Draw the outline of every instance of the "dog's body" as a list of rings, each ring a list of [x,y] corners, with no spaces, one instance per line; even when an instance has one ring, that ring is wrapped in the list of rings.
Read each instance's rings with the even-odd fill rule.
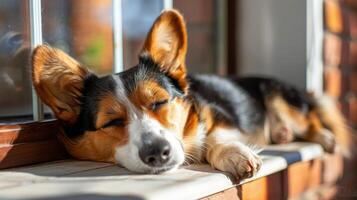
[[[118,163],[132,171],[148,173],[157,173],[175,168],[187,161],[192,162],[208,161],[212,166],[220,170],[229,172],[240,178],[250,177],[259,170],[262,163],[260,158],[248,144],[261,146],[272,143],[285,143],[297,138],[322,144],[326,151],[333,152],[335,147],[335,140],[344,146],[348,146],[347,130],[340,113],[335,108],[324,105],[314,96],[279,81],[267,78],[225,78],[209,75],[186,75],[185,60],[187,42],[185,25],[182,17],[177,11],[164,11],[156,21],[148,35],[138,65],[126,71],[114,75],[99,77],[83,68],[75,61],[61,51],[47,46],[41,46],[35,49],[32,60],[34,85],[43,102],[50,106],[57,118],[63,122],[65,136],[60,137],[68,150],[75,158]],[[326,109],[332,113],[326,114]]]

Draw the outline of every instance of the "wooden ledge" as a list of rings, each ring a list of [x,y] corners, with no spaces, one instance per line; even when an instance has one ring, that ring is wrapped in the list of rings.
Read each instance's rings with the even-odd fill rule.
[[[219,196],[231,195],[245,199],[252,199],[251,197],[267,197],[271,196],[276,199],[295,196],[308,187],[316,186],[320,180],[314,182],[315,178],[309,179],[309,177],[320,176],[318,172],[321,168],[315,163],[319,163],[323,154],[320,145],[305,143],[293,143],[288,145],[267,147],[262,153],[263,159],[263,165],[257,176],[239,183],[235,182],[229,175],[212,169],[207,165],[194,165],[185,167],[173,172],[169,172],[159,175],[146,175],[134,174],[120,167],[106,163],[100,163],[84,161],[66,160],[4,170],[0,171],[0,199],[90,199],[118,199],[122,198],[129,199],[196,199],[205,197],[209,199]],[[302,187],[290,188],[291,186],[302,183]]]

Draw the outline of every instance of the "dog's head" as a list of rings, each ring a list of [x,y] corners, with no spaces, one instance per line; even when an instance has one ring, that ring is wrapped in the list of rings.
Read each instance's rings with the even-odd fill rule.
[[[67,137],[62,138],[67,149],[75,158],[118,163],[132,171],[148,173],[156,173],[174,168],[184,162],[184,152],[181,141],[189,107],[185,98],[188,88],[186,77],[185,58],[187,46],[186,28],[182,16],[176,11],[169,10],[162,13],[153,25],[147,37],[137,66],[118,74],[103,77],[99,77],[85,69],[76,61],[60,50],[43,45],[34,49],[32,62],[33,70],[33,84],[42,101],[50,107],[57,118],[63,122]]]

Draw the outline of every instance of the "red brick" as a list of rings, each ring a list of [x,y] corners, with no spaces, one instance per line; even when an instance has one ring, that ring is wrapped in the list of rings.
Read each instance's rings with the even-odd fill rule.
[[[348,102],[345,101],[344,98],[341,98],[340,101],[340,109],[347,120],[348,122],[349,120],[348,121],[349,112],[349,106]]]
[[[340,6],[338,2],[331,0],[326,0],[325,3],[324,7],[325,13],[325,24],[327,29],[332,32],[337,33],[342,33],[343,29],[343,20],[342,11]]]
[[[341,72],[339,68],[335,67],[326,67],[324,73],[324,82],[325,92],[331,96],[337,98],[341,95]]]
[[[349,9],[346,14],[348,18],[348,32],[350,33],[348,33],[352,38],[357,39],[357,11],[355,10]]]
[[[284,193],[283,188],[282,182],[283,178],[283,174],[282,172],[278,172],[265,177],[260,178],[256,180],[241,185],[241,199],[247,200],[264,199],[272,199],[277,200],[284,199],[283,196]]]
[[[350,83],[348,70],[339,68],[341,72],[341,76],[340,93],[340,97],[344,97],[342,96],[350,92]],[[341,66],[346,68],[348,69],[348,66]]]
[[[342,43],[341,39],[337,36],[335,35],[329,34],[325,36],[324,43],[324,57],[325,65],[330,66],[336,66],[340,65],[341,61]]]
[[[234,188],[230,188],[218,193],[202,198],[201,200],[220,200],[224,199],[235,200],[240,200],[239,196],[239,192],[237,187],[232,187]]]
[[[283,172],[285,177],[283,182],[284,190],[287,191],[286,197],[283,199],[291,199],[300,197],[304,192],[311,189],[315,189],[321,184],[322,166],[322,161],[319,159],[308,161],[295,163],[291,165]]]
[[[349,57],[348,64],[352,69],[357,67],[357,43],[356,41],[354,42],[350,42],[349,45]]]
[[[357,8],[357,1],[355,0],[341,0],[342,3],[346,6],[353,8]]]
[[[357,71],[353,71],[350,73],[349,74],[350,91],[355,94],[357,94]]]
[[[351,96],[353,97],[350,97],[348,101],[349,107],[349,121],[355,125],[357,125],[357,97],[355,96]]]
[[[341,59],[341,64],[343,67],[347,67],[348,69],[350,57],[350,44],[348,40],[346,41],[347,40],[342,40]]]

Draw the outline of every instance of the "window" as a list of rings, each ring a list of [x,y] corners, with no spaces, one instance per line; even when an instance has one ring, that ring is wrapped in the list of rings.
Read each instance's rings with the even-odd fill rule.
[[[61,49],[80,61],[84,66],[101,75],[105,75],[124,70],[136,65],[138,61],[138,57],[146,35],[153,22],[163,9],[175,7],[183,13],[187,22],[189,42],[188,55],[186,62],[189,72],[214,73],[221,70],[217,66],[222,66],[220,61],[226,59],[221,52],[225,44],[225,34],[220,33],[218,28],[222,22],[219,13],[224,13],[220,6],[225,1],[211,0],[150,0],[10,0],[3,0],[0,5],[0,164],[1,168],[47,161],[66,157],[55,136],[59,132],[58,123],[53,118],[50,110],[41,104],[31,86],[30,53],[35,46],[44,43]],[[45,148],[47,155],[42,153]]]
[[[42,14],[42,24],[43,38],[44,42],[61,49],[65,51],[81,62],[84,66],[88,67],[95,72],[102,75],[112,73],[113,59],[113,51],[112,4],[112,0],[89,0],[77,0],[73,1],[53,0],[50,1],[42,0],[43,13]]]
[[[149,1],[145,0],[123,0],[122,3],[123,13],[122,11],[123,29],[123,57],[124,65],[125,69],[132,67],[136,65],[138,61],[138,55],[140,52],[147,33],[155,19],[164,7],[164,2],[161,0],[153,0]]]
[[[31,85],[29,73],[28,62],[30,53],[28,48],[30,40],[28,17],[28,4],[23,4],[23,0],[4,0],[0,5],[0,84],[0,122],[16,121],[17,118],[21,116],[32,116],[31,89]]]
[[[37,104],[36,95],[31,91],[31,87],[29,63],[30,49],[41,43],[45,43],[63,50],[78,60],[85,66],[98,74],[103,75],[129,68],[137,64],[138,54],[148,31],[155,19],[164,8],[175,7],[185,15],[189,37],[189,43],[187,65],[190,72],[213,73],[217,71],[217,26],[217,11],[216,6],[217,2],[213,0],[203,1],[175,0],[155,0],[151,1],[141,0],[53,0],[49,1],[43,0],[5,0],[0,6],[1,15],[0,30],[2,37],[0,41],[0,85],[3,96],[0,100],[0,123],[36,120],[51,118],[51,111],[47,108],[42,113],[41,104]]]

